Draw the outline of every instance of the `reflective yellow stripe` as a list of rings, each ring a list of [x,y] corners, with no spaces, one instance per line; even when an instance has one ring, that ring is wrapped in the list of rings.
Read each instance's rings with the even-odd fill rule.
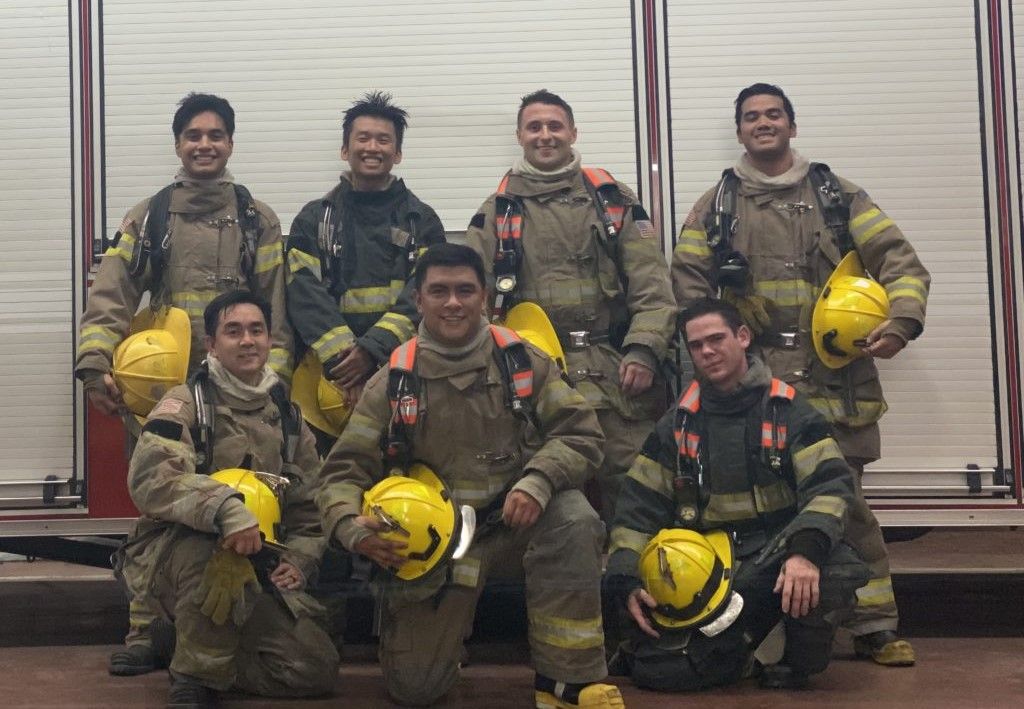
[[[650,541],[651,535],[643,533],[621,526],[617,526],[612,529],[609,538],[610,541],[608,553],[610,555],[621,549],[631,550],[640,555],[646,547]]]
[[[813,498],[800,512],[815,512],[841,518],[845,515],[847,504],[842,498],[835,496],[820,495]]]
[[[674,493],[672,485],[672,472],[647,456],[640,454],[635,458],[626,477],[632,479],[642,486],[670,499],[674,498]]]
[[[541,424],[546,425],[556,418],[567,407],[575,408],[585,406],[585,400],[579,392],[573,389],[559,378],[551,380],[543,386],[537,399],[536,411]]]
[[[376,286],[360,288],[352,288],[347,291],[342,298],[341,307],[341,312],[345,313],[360,314],[373,313],[386,311],[394,303],[404,286],[404,281],[394,280],[387,286]]]
[[[497,475],[486,479],[458,478],[446,480],[453,498],[460,504],[468,504],[475,507],[479,507],[491,501],[499,494],[504,491],[508,481]]]
[[[105,256],[116,257],[123,259],[127,263],[131,263],[135,246],[137,240],[135,236],[127,232],[123,232],[120,237],[116,246],[112,246],[106,251]]]
[[[78,349],[79,354],[92,350],[97,350],[112,353],[122,339],[120,333],[112,329],[101,326],[86,326],[81,329],[80,338]]]
[[[755,282],[755,292],[771,300],[778,306],[785,307],[800,306],[813,303],[816,299],[814,286],[807,281],[800,279],[790,280],[768,280]]]
[[[703,514],[706,522],[710,523],[714,522],[735,521],[757,518],[757,511],[755,506],[754,499],[750,493],[744,492],[743,493],[721,494],[711,494]]]
[[[756,485],[753,489],[753,493],[758,510],[762,513],[772,512],[789,508],[795,506],[796,498],[791,488],[781,480],[766,486]]]
[[[604,638],[601,616],[579,620],[545,615],[537,613],[529,613],[529,632],[531,640],[555,647],[574,650],[590,649],[604,647]]]
[[[201,318],[207,305],[220,293],[217,291],[182,291],[171,293],[171,301],[174,306],[183,309],[192,317]]]
[[[923,304],[926,304],[927,293],[927,289],[921,279],[910,276],[903,276],[886,285],[886,290],[890,301],[902,297],[906,297],[914,299]]]
[[[864,211],[850,221],[851,234],[857,247],[861,247],[872,238],[889,227],[893,225],[893,221],[876,207]]]
[[[835,459],[843,460],[843,456],[835,440],[831,437],[827,437],[815,443],[792,453],[792,457],[796,481],[799,485],[814,473],[818,466],[828,460]]]
[[[707,258],[712,257],[712,252],[707,243],[707,238],[705,232],[701,230],[691,229],[683,229],[678,239],[674,251],[676,253],[685,253]]]
[[[257,249],[254,271],[257,274],[264,273],[283,264],[284,260],[283,255],[283,245],[280,241],[275,243],[261,246]]]
[[[634,335],[640,333],[653,333],[668,337],[671,333],[671,325],[674,321],[675,315],[674,308],[660,308],[652,310],[636,313],[632,319],[629,332]]]
[[[459,586],[474,588],[478,585],[480,572],[481,563],[479,559],[469,557],[455,561],[452,568],[452,583]]]
[[[852,427],[864,426],[878,421],[887,409],[886,402],[857,400],[857,415],[846,415],[843,399],[836,397],[814,397],[807,399],[810,404],[831,422],[839,422]]]
[[[290,274],[295,273],[304,268],[308,269],[313,276],[319,281],[322,279],[321,267],[321,263],[320,259],[296,248],[293,248],[288,251],[287,259],[288,263],[288,270]]]
[[[280,377],[290,379],[293,372],[290,362],[290,356],[288,351],[283,348],[272,348],[269,353],[268,364]]]
[[[397,313],[387,312],[373,325],[390,332],[401,342],[408,340],[415,334],[415,326],[409,318],[403,315]]]
[[[533,288],[523,290],[523,300],[528,300],[539,303],[542,307],[579,305],[591,302],[599,292],[599,283],[593,279],[560,279],[549,285],[538,284]]]
[[[322,363],[340,352],[354,345],[355,339],[349,327],[342,325],[329,330],[325,333],[315,342],[311,346]]]
[[[879,606],[895,604],[895,600],[890,575],[882,578],[874,579],[869,580],[867,584],[856,590],[857,602],[857,606]]]
[[[354,412],[348,421],[339,439],[345,441],[352,449],[360,451],[375,450],[378,446],[382,431],[375,420],[363,414]]]

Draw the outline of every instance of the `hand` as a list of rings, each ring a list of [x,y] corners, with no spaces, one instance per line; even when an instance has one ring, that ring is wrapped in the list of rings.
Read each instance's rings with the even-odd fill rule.
[[[247,602],[246,589],[250,586],[259,591],[259,585],[254,568],[248,559],[231,551],[219,550],[213,553],[204,570],[201,582],[193,597],[194,601],[200,605],[200,612],[209,617],[214,624],[223,625],[230,615],[238,628],[244,624],[254,605]]]
[[[642,632],[653,638],[659,638],[660,634],[655,630],[643,609],[642,604],[650,609],[656,608],[657,602],[653,599],[648,592],[641,588],[636,588],[629,596],[627,600],[627,610]]]
[[[773,592],[782,594],[782,612],[796,618],[806,616],[810,611],[818,606],[819,600],[819,581],[820,575],[818,567],[802,555],[794,554],[784,561]]]
[[[637,396],[648,390],[652,385],[654,377],[654,372],[646,366],[638,362],[632,362],[626,363],[624,360],[619,366],[620,390],[627,396]]]
[[[362,394],[364,387],[364,383],[360,383],[343,390],[346,401],[346,403],[350,410],[354,409],[355,406]]]
[[[540,503],[527,493],[515,489],[507,494],[503,507],[502,518],[506,525],[514,529],[523,529],[528,528],[536,522],[542,511]]]
[[[306,582],[305,576],[299,568],[286,561],[281,561],[271,574],[270,577],[271,582],[279,589],[291,591],[300,590],[305,586]]]
[[[369,377],[373,370],[373,361],[369,354],[360,345],[354,345],[345,353],[340,362],[329,371],[328,378],[334,381],[343,389],[347,390],[364,381]]]
[[[355,518],[355,523],[375,532],[356,543],[352,551],[367,557],[372,561],[385,568],[398,569],[407,559],[398,553],[409,546],[404,543],[383,538],[376,534],[386,530],[385,526],[377,519],[367,516],[359,516]]]
[[[886,319],[873,330],[866,338],[867,345],[862,350],[872,357],[884,359],[890,359],[905,347],[906,343],[898,336],[894,334],[883,334],[885,330],[891,325],[891,319]]]
[[[254,526],[229,535],[222,540],[221,547],[226,550],[229,550],[243,557],[250,556],[260,551],[262,547],[262,540],[258,526]]]
[[[125,407],[123,397],[116,384],[111,374],[105,373],[103,377],[104,388],[91,388],[87,390],[87,395],[91,403],[104,414],[111,415],[121,414],[125,411]]]

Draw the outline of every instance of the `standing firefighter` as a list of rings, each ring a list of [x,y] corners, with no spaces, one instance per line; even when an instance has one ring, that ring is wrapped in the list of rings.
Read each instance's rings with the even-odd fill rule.
[[[336,679],[338,656],[329,637],[319,624],[323,610],[303,590],[315,576],[324,543],[313,498],[318,462],[313,436],[287,398],[279,378],[267,365],[271,312],[266,302],[243,290],[221,294],[206,308],[205,329],[209,358],[186,385],[174,388],[152,409],[132,458],[129,473],[129,490],[142,515],[126,544],[123,565],[132,592],[151,597],[176,629],[176,644],[170,664],[170,706],[205,707],[215,703],[215,691],[234,689],[274,697],[306,696],[330,692]]]
[[[341,157],[350,166],[330,193],[305,205],[293,222],[288,239],[288,305],[291,319],[301,341],[316,357],[304,360],[344,392],[349,405],[355,402],[364,383],[386,361],[394,348],[414,335],[418,318],[413,301],[411,277],[418,257],[428,246],[445,241],[444,228],[433,209],[419,200],[391,170],[400,163],[408,113],[391,103],[389,94],[373,91],[344,112]],[[329,420],[310,420],[333,440],[341,428],[331,424]],[[314,410],[304,401],[307,415]]]
[[[138,436],[138,424],[126,411],[125,392],[116,384],[111,364],[119,345],[129,336],[130,325],[144,294],[148,292],[153,312],[169,305],[186,313],[191,326],[191,342],[181,350],[169,354],[159,341],[152,342],[155,353],[188,362],[188,372],[195,372],[205,356],[202,318],[205,306],[219,294],[245,286],[270,302],[276,315],[270,354],[271,367],[289,377],[291,337],[286,318],[282,238],[279,221],[271,208],[253,199],[248,190],[235,182],[226,165],[232,153],[235,116],[229,102],[217,96],[192,93],[182,100],[172,122],[175,150],[183,165],[171,185],[131,209],[120,226],[113,246],[106,252],[89,294],[81,325],[75,372],[93,405],[106,414],[123,413],[131,441]],[[132,598],[127,648],[112,655],[110,669],[113,674],[138,674],[155,669],[149,627],[154,617],[144,598]],[[151,380],[153,359],[133,357],[123,373],[129,380]],[[143,416],[169,387],[166,382],[141,396],[149,405],[134,412]]]
[[[930,278],[909,242],[892,221],[861,188],[834,175],[825,164],[811,163],[789,146],[797,132],[792,104],[779,87],[757,83],[741,91],[735,103],[737,138],[747,151],[721,181],[698,201],[685,222],[672,262],[673,287],[679,304],[684,307],[696,299],[719,293],[737,306],[755,336],[753,345],[773,374],[802,393],[832,423],[838,443],[848,463],[857,471],[857,494],[849,514],[847,538],[871,567],[872,580],[859,591],[855,616],[848,626],[856,637],[857,654],[887,666],[913,665],[913,647],[896,635],[898,616],[881,529],[864,499],[859,480],[866,464],[881,457],[878,421],[886,409],[874,358],[892,358],[922,332]],[[856,307],[841,313],[826,306],[824,316],[834,324],[828,331],[813,333],[812,318],[816,299],[846,255],[854,253],[887,294],[888,310],[875,300],[870,309],[880,322],[861,336],[845,331],[857,321]]]
[[[331,540],[378,563],[382,610],[380,656],[387,692],[402,704],[427,705],[441,699],[457,681],[464,640],[484,584],[491,579],[525,579],[537,707],[623,707],[616,687],[598,683],[606,677],[600,598],[600,555],[604,534],[600,520],[579,489],[601,459],[602,436],[592,408],[562,380],[558,368],[545,352],[525,342],[512,330],[486,323],[483,263],[468,247],[446,244],[433,247],[421,258],[415,278],[417,307],[422,316],[418,336],[396,349],[388,366],[371,378],[350,420],[324,464],[317,501]],[[468,552],[453,547],[457,529],[456,504],[476,508],[477,536]]]
[[[607,439],[604,464],[598,472],[604,520],[610,519],[620,481],[666,403],[664,385],[657,373],[671,337],[675,313],[666,266],[653,225],[631,191],[603,170],[581,167],[581,156],[572,148],[577,136],[572,110],[561,97],[542,89],[523,98],[519,109],[516,135],[524,153],[472,219],[466,240],[483,258],[495,288],[492,314],[499,319],[518,301],[531,301],[541,306],[551,319],[566,354],[569,376],[577,389],[596,410]]]

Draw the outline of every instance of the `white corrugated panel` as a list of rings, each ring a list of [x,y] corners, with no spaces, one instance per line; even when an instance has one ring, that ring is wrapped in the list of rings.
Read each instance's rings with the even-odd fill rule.
[[[0,260],[0,398],[7,412],[0,422],[0,481],[37,480],[51,474],[67,477],[73,468],[73,418],[72,227],[68,3],[63,0],[25,0],[0,4],[0,152],[0,250],[4,255]]]
[[[621,0],[594,0],[554,3],[537,0],[448,1],[394,0],[303,0],[285,3],[275,0],[197,1],[143,3],[136,0],[106,0],[103,4],[106,148],[107,232],[112,235],[127,208],[169,182],[176,169],[170,124],[176,102],[190,90],[212,91],[229,99],[237,112],[235,148],[230,167],[236,178],[277,211],[286,229],[302,204],[327,192],[344,166],[339,159],[341,113],[356,98],[371,88],[390,91],[411,116],[398,173],[421,198],[435,207],[449,231],[463,231],[479,204],[490,194],[519,151],[513,134],[519,97],[542,86],[562,94],[575,109],[585,163],[603,166],[631,185],[636,183],[636,146],[630,6]]]
[[[933,278],[925,335],[892,361],[879,363],[890,408],[882,423],[883,456],[876,469],[961,468],[966,464],[996,465],[996,431],[979,111],[973,4],[952,0],[885,0],[796,2],[724,0],[670,0],[667,8],[676,230],[696,199],[716,182],[722,170],[734,163],[740,153],[733,120],[733,100],[741,88],[761,80],[782,86],[794,103],[799,134],[793,145],[810,159],[826,162],[839,174],[864,187],[910,238]]]

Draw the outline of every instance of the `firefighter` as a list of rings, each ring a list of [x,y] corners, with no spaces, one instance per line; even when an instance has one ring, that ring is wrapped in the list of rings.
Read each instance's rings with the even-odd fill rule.
[[[313,436],[286,397],[283,383],[267,365],[270,346],[271,310],[266,302],[245,290],[218,295],[206,308],[204,318],[208,359],[186,385],[173,388],[151,411],[129,465],[129,491],[142,516],[125,545],[122,564],[133,593],[154,599],[163,617],[174,622],[177,642],[170,663],[171,684],[169,706],[212,706],[216,691],[235,689],[276,698],[328,693],[334,685],[339,659],[329,636],[319,625],[323,609],[304,591],[316,574],[324,543],[313,498],[318,462]],[[282,502],[278,516],[270,490],[251,500],[251,490],[261,483],[244,470],[219,471],[241,467],[274,476]]]
[[[617,661],[640,687],[665,691],[695,690],[737,681],[752,670],[751,653],[782,618],[786,646],[782,657],[762,658],[761,685],[770,688],[798,688],[827,666],[834,625],[830,615],[854,607],[854,590],[869,579],[865,565],[842,540],[846,510],[854,498],[853,472],[845,462],[826,420],[789,386],[774,378],[760,360],[747,354],[752,334],[733,305],[717,300],[698,301],[683,313],[683,335],[698,374],[675,405],[663,416],[636,459],[621,491],[612,532],[606,586],[635,622],[634,636],[622,646]]]
[[[604,171],[581,167],[581,155],[573,148],[577,135],[572,109],[562,98],[544,89],[524,97],[519,108],[516,135],[524,153],[471,220],[466,242],[482,256],[495,289],[493,315],[498,318],[517,301],[534,301],[547,312],[566,351],[569,377],[596,411],[607,440],[604,463],[598,473],[602,518],[609,521],[620,481],[665,405],[665,386],[658,372],[672,335],[675,313],[665,261],[654,226],[632,192]]]
[[[139,424],[128,412],[112,372],[112,359],[119,344],[129,335],[130,323],[147,291],[154,311],[170,306],[184,310],[190,319],[192,337],[187,360],[190,374],[200,366],[204,357],[202,314],[206,305],[218,294],[244,286],[268,299],[276,315],[269,364],[285,377],[290,376],[291,337],[285,316],[285,280],[282,237],[278,218],[268,206],[252,198],[247,189],[237,184],[226,166],[233,150],[235,112],[226,100],[215,95],[192,93],[181,100],[172,122],[175,150],[182,164],[171,185],[132,208],[121,223],[112,246],[106,251],[92,286],[81,321],[75,376],[82,381],[90,403],[105,414],[122,413],[131,448],[139,434]],[[130,628],[126,648],[111,656],[110,672],[119,675],[141,674],[155,669],[150,628],[154,616],[145,599],[133,598],[130,604]]]
[[[859,591],[857,611],[847,626],[856,637],[856,654],[890,666],[912,665],[915,658],[911,644],[897,636],[898,615],[882,533],[863,496],[860,481],[865,465],[881,457],[878,421],[886,409],[874,358],[891,359],[922,332],[930,278],[913,248],[892,220],[858,186],[835,176],[826,165],[810,162],[789,146],[797,131],[793,106],[779,87],[761,83],[742,89],[735,103],[736,134],[746,151],[716,186],[698,200],[685,222],[672,259],[672,286],[681,308],[699,298],[718,294],[736,304],[754,335],[753,346],[774,374],[800,391],[834,426],[836,439],[848,463],[857,471],[857,493],[849,514],[847,538],[870,566],[873,579]],[[834,370],[817,356],[810,337],[812,316],[818,294],[845,255],[856,251],[867,271],[886,289],[891,312],[860,344],[865,354]]]
[[[418,319],[412,297],[411,278],[418,255],[432,244],[445,241],[445,231],[434,209],[419,200],[391,170],[402,161],[402,147],[407,121],[406,111],[392,104],[390,94],[373,91],[347,109],[342,122],[341,159],[349,165],[336,186],[325,195],[306,204],[292,223],[287,246],[288,285],[287,294],[290,319],[303,345],[315,354],[315,366],[322,366],[323,374],[345,393],[348,405],[354,404],[364,383],[388,358],[393,348],[413,336]],[[337,436],[337,426],[314,419],[324,451]]]
[[[538,707],[623,707],[618,688],[601,682],[607,675],[601,620],[600,581],[603,526],[579,488],[600,462],[603,439],[594,411],[562,378],[552,358],[504,327],[489,326],[484,316],[487,297],[483,262],[470,247],[445,243],[431,248],[420,260],[415,276],[416,307],[422,317],[417,337],[396,349],[388,365],[370,379],[347,425],[323,465],[317,501],[329,539],[351,551],[366,556],[381,568],[376,580],[381,592],[382,624],[379,654],[387,692],[399,704],[428,705],[442,698],[457,680],[463,647],[483,585],[490,579],[525,579],[530,641],[535,672],[535,700]],[[405,542],[395,541],[395,525],[363,511],[381,504],[384,475],[409,473],[415,462],[433,470],[456,504],[476,508],[477,534],[468,552],[458,560],[402,572],[407,559],[434,558],[435,545],[422,549],[424,536],[411,529]],[[439,546],[452,531],[450,518],[434,535]]]

